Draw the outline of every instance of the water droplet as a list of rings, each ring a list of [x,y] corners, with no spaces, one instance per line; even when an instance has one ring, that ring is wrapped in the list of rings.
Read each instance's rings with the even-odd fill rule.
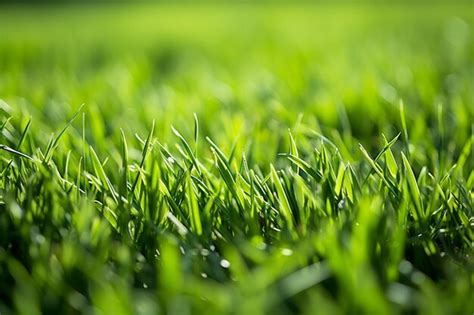
[[[224,259],[223,258],[220,262],[221,267],[226,268],[226,269],[230,267],[230,262],[228,260]]]

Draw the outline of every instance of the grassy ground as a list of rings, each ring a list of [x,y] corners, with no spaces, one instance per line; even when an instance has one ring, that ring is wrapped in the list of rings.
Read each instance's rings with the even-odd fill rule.
[[[400,5],[253,6],[249,5],[0,7],[0,313],[195,314],[303,314],[372,313],[471,314],[474,310],[473,210],[474,24],[472,5]]]

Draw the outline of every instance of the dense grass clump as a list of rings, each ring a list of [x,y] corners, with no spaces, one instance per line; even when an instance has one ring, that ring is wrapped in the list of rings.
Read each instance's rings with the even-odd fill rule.
[[[0,10],[0,207],[0,313],[44,314],[267,314],[393,314],[471,314],[474,310],[473,279],[474,95],[473,83],[474,59],[473,15],[470,4],[426,6],[284,6],[280,4],[264,7],[245,5],[205,6],[21,8],[9,7]]]

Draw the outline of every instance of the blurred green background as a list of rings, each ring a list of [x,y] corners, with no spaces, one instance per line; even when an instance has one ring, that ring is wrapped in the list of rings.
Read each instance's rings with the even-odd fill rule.
[[[279,134],[298,120],[298,113],[309,120],[316,118],[323,126],[341,128],[344,121],[340,119],[341,108],[346,112],[352,132],[366,145],[370,145],[370,136],[394,133],[401,126],[386,120],[398,112],[398,101],[401,97],[408,106],[409,116],[416,126],[413,137],[422,136],[423,124],[437,121],[437,107],[440,102],[453,108],[448,120],[458,125],[454,137],[464,141],[471,133],[472,101],[473,42],[472,35],[473,12],[471,4],[347,4],[325,5],[279,3],[263,5],[216,3],[210,4],[151,5],[147,4],[44,6],[7,6],[0,9],[0,96],[17,110],[45,116],[49,127],[58,127],[64,122],[64,118],[84,103],[87,111],[103,120],[104,127],[95,131],[101,133],[104,139],[117,136],[115,126],[123,126],[133,132],[143,131],[144,122],[157,118],[158,131],[166,137],[170,134],[169,126],[173,124],[186,133],[192,132],[188,122],[196,112],[207,135],[216,135],[225,147],[227,139],[240,135],[245,138],[256,131],[255,144],[266,148],[260,162],[270,162],[278,150]],[[37,125],[39,133],[49,130]]]

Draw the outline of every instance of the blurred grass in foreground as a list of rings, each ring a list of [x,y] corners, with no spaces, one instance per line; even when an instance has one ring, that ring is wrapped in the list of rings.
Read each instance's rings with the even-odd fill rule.
[[[473,172],[474,63],[473,14],[471,5],[306,5],[147,5],[39,7],[13,6],[0,8],[0,281],[1,312],[38,313],[203,313],[410,313],[472,313]]]

